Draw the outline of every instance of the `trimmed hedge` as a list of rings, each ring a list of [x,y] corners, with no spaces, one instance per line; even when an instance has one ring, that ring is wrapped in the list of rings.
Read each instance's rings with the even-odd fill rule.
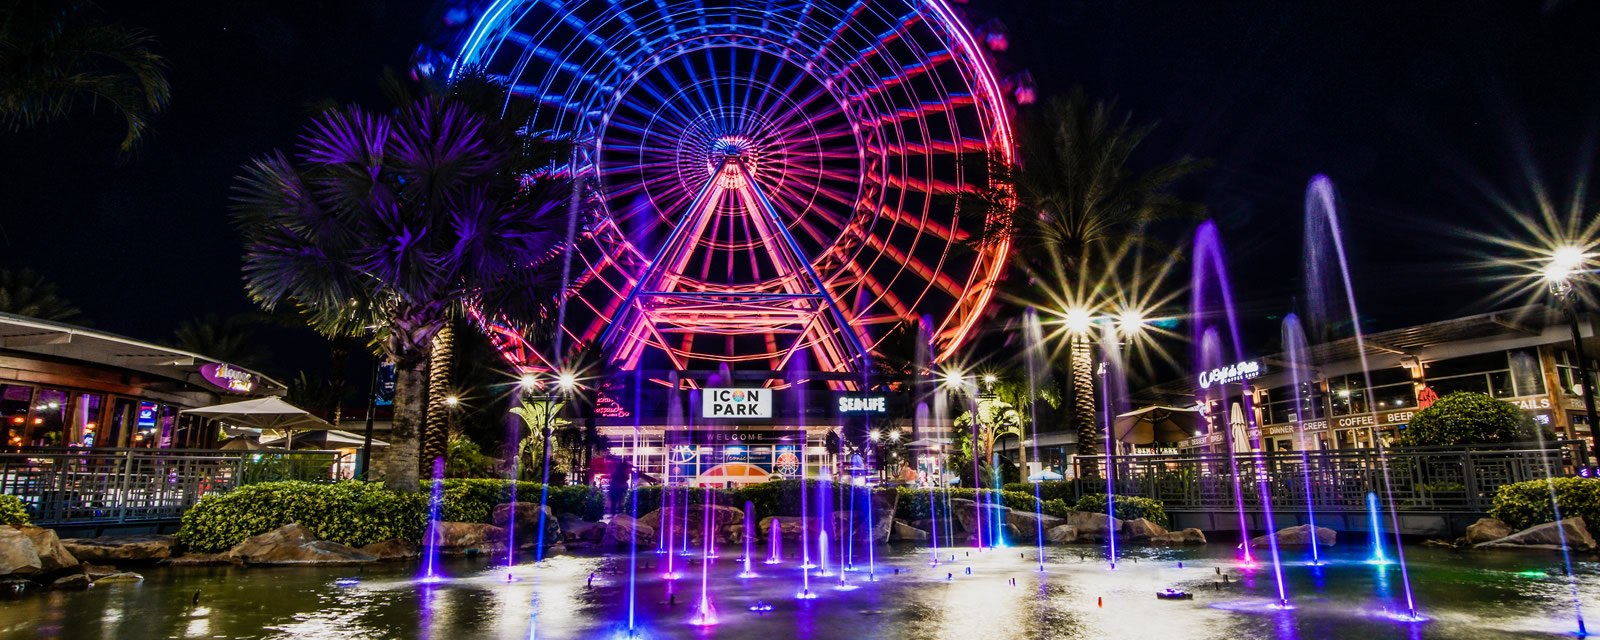
[[[0,525],[26,525],[30,523],[30,516],[25,503],[18,497],[7,494],[0,494]]]
[[[501,479],[444,479],[442,518],[447,521],[460,522],[490,522],[494,506],[511,502],[512,481]],[[591,522],[598,521],[604,515],[605,499],[601,489],[584,485],[549,486],[546,502],[553,513],[571,513]],[[516,499],[521,502],[538,502],[541,488],[539,482],[516,482]],[[431,492],[431,481],[423,481],[423,493]]]
[[[1076,484],[1079,480],[1051,480],[1037,483],[1009,483],[1003,486],[1004,490],[1024,493],[1032,495],[1036,492],[1035,484],[1037,484],[1038,498],[1045,501],[1058,500],[1070,503],[1075,502],[1077,498]]]
[[[184,514],[176,539],[191,550],[205,552],[224,551],[249,538],[297,521],[319,538],[353,546],[359,546],[396,538],[420,540],[427,520],[428,498],[425,494],[402,494],[387,490],[379,483],[353,481],[330,484],[294,481],[247,485],[225,493],[205,496]]]
[[[1135,496],[1123,496],[1119,495],[1115,497],[1113,511],[1116,518],[1124,521],[1133,519],[1144,518],[1157,525],[1168,527],[1170,522],[1161,502],[1153,499]],[[1076,511],[1104,512],[1108,501],[1105,493],[1084,495],[1074,506]]]
[[[221,552],[249,538],[298,521],[319,538],[354,546],[394,539],[420,540],[426,525],[431,481],[419,493],[401,494],[384,489],[380,483],[350,481],[330,484],[290,481],[247,485],[222,494],[207,495],[185,513],[176,538],[189,549],[204,552]],[[510,480],[485,479],[445,479],[441,517],[447,521],[488,523],[496,505],[511,502]],[[585,486],[552,486],[546,501],[554,513],[571,513],[593,522],[603,516],[604,498],[598,489]],[[541,484],[520,481],[517,485],[518,501],[538,502]]]
[[[1565,477],[1548,480],[1536,480],[1504,485],[1498,488],[1490,513],[1494,517],[1504,521],[1516,530],[1554,521],[1555,515],[1551,500],[1552,484],[1562,517],[1582,517],[1590,532],[1600,531],[1600,478]]]

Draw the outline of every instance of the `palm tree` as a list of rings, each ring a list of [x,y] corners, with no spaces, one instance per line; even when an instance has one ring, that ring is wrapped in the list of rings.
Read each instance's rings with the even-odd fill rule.
[[[445,323],[433,337],[429,359],[428,396],[426,417],[422,433],[421,460],[428,461],[447,454],[449,439],[449,413],[456,409],[447,401],[451,394],[451,371],[454,358],[454,330],[450,323]]]
[[[202,317],[182,322],[173,334],[173,345],[183,350],[211,357],[245,367],[258,368],[266,358],[266,353],[249,327],[259,320],[249,315],[235,316],[224,319],[212,312]]]
[[[1165,220],[1202,217],[1206,208],[1172,194],[1175,183],[1204,169],[1209,163],[1184,157],[1140,171],[1128,164],[1155,125],[1135,126],[1128,114],[1117,115],[1115,102],[1090,102],[1078,88],[1064,98],[1051,101],[1045,110],[1031,114],[1020,129],[1016,168],[998,167],[996,186],[972,199],[977,206],[1010,213],[997,216],[988,237],[1011,239],[1014,264],[1024,275],[1010,283],[1006,299],[1059,312],[1066,303],[1102,311],[1117,293],[1114,275],[1125,268],[1118,264],[1131,252],[1154,246],[1157,242],[1147,234],[1151,224]],[[1068,364],[1071,374],[1072,420],[1078,436],[1077,453],[1086,456],[1098,455],[1102,445],[1095,414],[1093,360],[1088,336],[1069,336]]]
[[[71,322],[79,320],[81,313],[77,307],[59,295],[57,286],[32,269],[27,268],[15,269],[0,269],[0,313],[4,313],[60,322]]]
[[[67,117],[79,104],[108,105],[123,116],[127,130],[120,146],[124,152],[134,149],[144,134],[152,117],[166,107],[170,94],[165,60],[149,49],[154,40],[146,31],[94,20],[88,13],[91,3],[81,0],[0,0],[0,125],[14,131]]]
[[[554,206],[547,181],[531,180],[520,171],[522,141],[450,97],[422,97],[387,116],[348,106],[319,115],[300,138],[300,152],[293,159],[279,151],[257,159],[245,168],[236,193],[234,216],[245,240],[245,287],[254,300],[268,309],[286,302],[298,306],[311,326],[329,336],[373,335],[376,348],[397,366],[395,413],[385,484],[397,490],[418,491],[419,450],[429,356],[435,336],[467,304],[483,302],[500,289],[520,289],[529,300],[550,301],[556,297],[526,286],[558,250],[563,206]]]

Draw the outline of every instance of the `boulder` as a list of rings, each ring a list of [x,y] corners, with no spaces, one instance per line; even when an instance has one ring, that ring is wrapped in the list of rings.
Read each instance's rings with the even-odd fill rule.
[[[1010,525],[1012,510],[1003,505],[984,502],[981,506],[972,501],[963,499],[951,499],[951,509],[965,532],[976,532],[980,516],[986,523],[1003,522],[1010,531],[1018,528]]]
[[[1072,526],[1077,530],[1079,537],[1094,540],[1105,539],[1110,532],[1121,532],[1123,525],[1122,521],[1099,512],[1079,511],[1071,511],[1065,523]]]
[[[93,581],[94,585],[141,582],[145,579],[141,574],[129,572],[120,572],[99,578]]]
[[[487,549],[506,545],[506,529],[480,522],[439,522],[438,527],[438,548],[452,550]],[[554,542],[560,542],[560,538],[556,538]]]
[[[24,576],[42,572],[42,561],[30,538],[14,527],[0,527],[0,576],[11,575]]]
[[[927,531],[915,527],[903,520],[893,519],[891,525],[890,540],[899,541],[927,541],[931,539],[931,534]]]
[[[1014,526],[1006,522],[1000,529],[1001,541],[1015,541],[1023,539],[1021,532]],[[994,545],[996,541],[986,537],[992,534],[994,527],[991,527],[985,530],[985,538],[980,541],[976,531],[968,536],[968,543],[975,545],[981,543],[986,546]]]
[[[723,505],[712,505],[709,512],[714,530],[719,530],[727,525],[742,524],[744,520],[744,514],[742,509]],[[703,526],[708,512],[703,505],[694,505],[689,512],[689,520],[691,537],[704,530]]]
[[[491,521],[495,527],[504,528],[514,520],[514,530],[519,543],[537,543],[538,533],[542,512],[545,530],[544,541],[547,545],[562,542],[561,521],[548,506],[541,507],[538,503],[526,502],[517,502],[496,505],[493,510]],[[493,544],[505,544],[506,540],[503,534]]]
[[[1187,528],[1182,530],[1153,536],[1148,540],[1149,544],[1174,546],[1195,545],[1204,545],[1208,542],[1202,530],[1195,528]]]
[[[1508,524],[1501,520],[1494,518],[1481,518],[1466,528],[1465,542],[1473,545],[1497,540],[1511,536],[1514,532]]]
[[[770,516],[761,520],[758,525],[763,538],[770,538],[771,524],[774,519],[778,520],[781,536],[786,540],[794,540],[805,531],[814,537],[817,532],[821,531],[821,520],[816,518],[801,518],[797,516]]]
[[[108,565],[95,565],[84,563],[80,567],[79,573],[86,575],[91,581],[120,572],[116,567]]]
[[[1564,543],[1566,548],[1581,550],[1592,550],[1596,548],[1596,542],[1585,526],[1584,520],[1580,517],[1572,517],[1556,522],[1546,523],[1534,526],[1517,533],[1492,541],[1476,544],[1475,548],[1523,548],[1562,549]]]
[[[377,561],[376,557],[345,545],[316,539],[310,532],[298,523],[292,523],[266,533],[249,538],[229,550],[225,556],[242,563],[252,565],[340,565],[363,564]]]
[[[1033,541],[1041,530],[1047,532],[1053,528],[1065,524],[1066,519],[1032,511],[1012,510],[1008,513],[1007,522],[1019,531],[1023,539]]]
[[[744,531],[745,525],[740,524],[736,525],[729,525],[722,527],[720,534],[719,540],[729,544],[742,544],[745,538]]]
[[[898,507],[898,500],[899,492],[895,489],[885,489],[872,492],[872,513],[874,521],[872,528],[872,540],[886,543],[890,538],[892,529],[895,521],[894,514]]]
[[[1046,530],[1045,535],[1046,541],[1052,543],[1071,543],[1077,541],[1078,533],[1076,528],[1071,525],[1065,524],[1060,524]]]
[[[1124,522],[1122,531],[1126,539],[1133,541],[1146,541],[1156,536],[1168,533],[1167,528],[1143,518],[1138,518]]]
[[[580,521],[569,526],[563,523],[563,530],[566,540],[571,541],[595,543],[600,541],[604,538],[607,527],[606,523]]]
[[[81,562],[67,550],[53,530],[34,526],[19,526],[14,527],[31,541],[41,563],[41,572],[49,573],[77,567]]]
[[[623,545],[635,545],[639,547],[654,546],[656,542],[656,533],[654,529],[637,521],[630,516],[616,514],[606,526],[606,532],[613,541]]]
[[[80,561],[102,564],[127,564],[154,563],[172,556],[173,540],[171,536],[157,535],[137,535],[133,536],[86,538],[72,538],[60,540],[67,551]]]
[[[91,586],[91,578],[87,575],[83,573],[71,573],[55,580],[50,583],[48,588],[52,590],[70,590],[85,589]]]
[[[181,555],[169,557],[161,563],[168,566],[216,566],[234,564],[239,560],[229,556],[226,551],[221,553],[185,553]]]
[[[660,529],[660,522],[663,515],[663,510],[659,508],[637,518],[637,523],[656,529]]]
[[[381,561],[390,561],[411,559],[420,556],[420,551],[417,544],[401,539],[391,539],[385,541],[368,544],[359,548],[361,552],[371,555]]]
[[[1311,524],[1283,528],[1269,535],[1276,538],[1278,546],[1309,546],[1313,543]],[[1315,541],[1318,546],[1325,547],[1334,546],[1336,542],[1337,532],[1331,529],[1323,527],[1316,527]],[[1251,539],[1251,547],[1267,547],[1271,542],[1268,535],[1263,535]]]

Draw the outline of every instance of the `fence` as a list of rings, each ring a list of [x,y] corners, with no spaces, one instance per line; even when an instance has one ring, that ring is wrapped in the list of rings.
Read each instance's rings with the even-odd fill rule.
[[[1142,496],[1162,500],[1167,511],[1232,511],[1241,498],[1245,512],[1262,510],[1263,487],[1271,493],[1274,509],[1304,509],[1309,482],[1311,503],[1317,512],[1358,512],[1366,510],[1366,496],[1370,491],[1383,497],[1387,483],[1397,509],[1409,511],[1486,514],[1500,485],[1573,474],[1588,461],[1585,444],[1580,441],[1559,441],[1542,448],[1535,446],[1501,446],[1333,450],[1329,451],[1228,454],[1127,455],[1113,457],[1115,491],[1120,494]],[[1079,470],[1106,469],[1105,456],[1079,458]],[[1105,492],[1104,483],[1076,482],[1079,494]],[[1383,479],[1386,462],[1388,482]]]
[[[176,520],[204,495],[247,484],[279,480],[331,481],[342,454],[336,451],[254,451],[79,448],[75,449],[33,449],[0,453],[0,493],[15,495],[27,503],[33,523],[43,526],[76,525],[122,525]]]

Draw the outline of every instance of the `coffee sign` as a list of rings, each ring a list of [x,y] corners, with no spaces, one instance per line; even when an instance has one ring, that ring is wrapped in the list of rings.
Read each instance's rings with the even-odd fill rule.
[[[702,390],[702,418],[770,418],[772,414],[772,391],[768,389],[709,388]]]
[[[212,384],[231,392],[240,393],[248,393],[254,390],[258,383],[257,376],[245,370],[223,363],[203,363],[199,368],[202,377]]]
[[[1203,371],[1198,374],[1198,384],[1202,390],[1216,384],[1227,384],[1240,382],[1258,377],[1262,374],[1262,365],[1257,361],[1245,361],[1222,367],[1215,368],[1209,371]]]

